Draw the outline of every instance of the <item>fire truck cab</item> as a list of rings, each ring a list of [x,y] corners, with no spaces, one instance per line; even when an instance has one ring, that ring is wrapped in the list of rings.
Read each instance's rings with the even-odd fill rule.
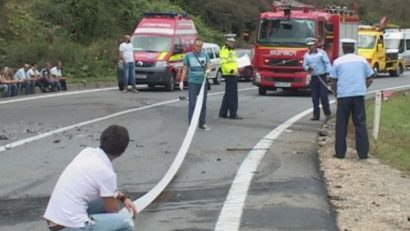
[[[296,90],[309,88],[310,80],[306,72],[303,68],[303,59],[304,55],[307,51],[306,38],[313,37],[317,38],[322,47],[328,54],[330,60],[332,61],[342,54],[340,40],[346,38],[358,40],[358,29],[359,19],[354,11],[343,8],[330,8],[317,10],[307,4],[302,7],[280,6],[274,6],[271,12],[264,12],[260,16],[252,63],[254,70],[254,85],[259,86],[259,95],[265,95],[267,90],[275,90],[279,88],[286,90],[292,89]]]
[[[193,20],[187,15],[180,15],[176,13],[145,13],[143,18],[139,23],[132,36],[131,41],[134,47],[135,70],[136,76],[136,84],[146,84],[150,87],[154,87],[160,85],[164,86],[166,90],[173,91],[175,86],[180,80],[180,74],[183,63],[183,58],[185,53],[191,51],[193,42],[197,36],[197,32]],[[122,79],[119,74],[118,83],[120,91],[122,87]]]

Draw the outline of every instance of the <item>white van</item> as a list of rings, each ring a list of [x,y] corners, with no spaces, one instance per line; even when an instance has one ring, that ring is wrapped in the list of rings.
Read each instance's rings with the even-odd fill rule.
[[[206,53],[209,57],[212,65],[212,70],[208,78],[213,80],[214,85],[215,84],[219,84],[220,80],[221,80],[222,74],[220,67],[220,57],[219,53],[220,53],[220,46],[214,43],[208,43],[204,42],[203,45],[202,51]]]
[[[409,68],[410,66],[410,29],[403,29],[405,40],[405,44],[404,56],[406,68]]]

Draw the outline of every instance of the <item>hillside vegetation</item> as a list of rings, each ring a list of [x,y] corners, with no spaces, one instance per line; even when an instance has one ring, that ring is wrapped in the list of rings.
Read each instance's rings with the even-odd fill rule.
[[[257,20],[260,12],[269,10],[271,6],[270,0],[161,0],[18,0],[0,0],[0,65],[6,65],[18,67],[25,63],[40,63],[62,61],[65,65],[65,74],[74,78],[97,78],[109,76],[114,76],[118,46],[124,34],[132,32],[146,11],[176,11],[180,13],[187,12],[192,15],[200,35],[206,40],[221,43],[224,33],[234,33],[241,34],[246,30],[254,31],[257,26]],[[361,18],[376,22],[385,14],[391,17],[390,21],[403,26],[410,26],[410,15],[406,14],[407,7],[402,0],[360,0]],[[347,5],[353,5],[353,0],[306,0],[301,2],[317,5],[321,5],[333,3],[341,3]]]

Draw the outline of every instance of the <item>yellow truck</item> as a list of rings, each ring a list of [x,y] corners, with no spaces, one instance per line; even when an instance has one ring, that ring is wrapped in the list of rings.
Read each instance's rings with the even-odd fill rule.
[[[385,33],[381,30],[379,28],[365,25],[359,25],[358,54],[366,59],[371,65],[376,73],[387,73],[391,76],[398,76],[402,74],[404,69],[404,60],[399,58],[398,52],[386,52],[388,51],[385,46]]]

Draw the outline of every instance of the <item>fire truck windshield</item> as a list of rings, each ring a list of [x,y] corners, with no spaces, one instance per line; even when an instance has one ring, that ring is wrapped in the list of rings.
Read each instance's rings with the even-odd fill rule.
[[[305,39],[309,37],[315,37],[315,24],[313,20],[301,19],[265,19],[260,22],[258,37],[257,41],[261,44],[274,45],[294,45],[296,46],[305,45]]]
[[[171,43],[172,39],[173,38],[164,36],[140,35],[136,35],[132,37],[132,42],[135,51],[156,52],[160,52],[167,51],[171,50]]]
[[[358,44],[358,48],[369,49],[374,48],[375,46],[376,40],[376,36],[370,35],[359,35]]]

